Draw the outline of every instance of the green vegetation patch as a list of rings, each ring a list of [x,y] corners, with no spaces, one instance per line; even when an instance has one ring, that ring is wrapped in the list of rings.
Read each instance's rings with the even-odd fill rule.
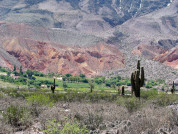
[[[25,126],[29,125],[31,122],[31,116],[29,111],[30,110],[25,107],[16,105],[10,105],[2,115],[3,115],[3,117],[7,123],[11,124],[11,125],[16,127],[19,126],[23,126],[21,125]]]
[[[34,104],[38,103],[40,105],[44,105],[53,106],[54,102],[53,101],[48,94],[36,94],[26,97],[28,103]]]
[[[47,121],[47,129],[45,130],[44,131],[49,134],[88,134],[89,132],[89,131],[85,126],[81,127],[78,123],[72,122],[73,123],[67,122],[64,124],[62,130],[59,126],[62,124],[59,122],[58,122],[54,119],[55,120],[51,120]]]

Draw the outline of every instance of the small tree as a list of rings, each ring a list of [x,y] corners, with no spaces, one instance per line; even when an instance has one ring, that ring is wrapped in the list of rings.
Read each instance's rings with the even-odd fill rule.
[[[66,90],[68,86],[67,86],[66,82],[63,82],[63,86],[64,90]]]
[[[64,76],[68,77],[71,77],[72,75],[69,73]]]
[[[14,65],[14,67],[13,71],[16,71],[16,65]]]
[[[66,81],[66,76],[62,76],[62,80],[65,81]]]
[[[19,76],[19,73],[16,71],[13,72],[15,76]]]
[[[20,66],[20,75],[23,75],[22,66]]]
[[[87,77],[83,74],[78,75],[82,78],[83,78]]]
[[[8,70],[7,75],[10,76],[11,72],[9,71]]]
[[[93,82],[89,82],[90,90],[90,92],[93,92],[94,87],[94,83]]]
[[[26,73],[27,74],[29,79],[31,79],[33,74],[34,73],[30,70],[27,70]]]

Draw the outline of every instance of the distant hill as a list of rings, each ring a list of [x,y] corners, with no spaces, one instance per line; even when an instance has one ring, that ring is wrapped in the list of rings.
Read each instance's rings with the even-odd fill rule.
[[[1,0],[0,2],[1,20],[8,21],[12,22],[25,23],[37,26],[43,26],[52,28],[59,28],[72,29],[85,32],[98,32],[105,31],[111,28],[122,24],[126,21],[137,16],[141,16],[167,6],[171,2],[168,0],[149,0],[151,1],[145,0],[7,0]]]
[[[83,73],[96,75],[104,72],[103,74],[108,75],[107,71],[111,70],[112,74],[119,73],[124,76],[129,77],[131,72],[135,67],[135,63],[140,56],[143,62],[142,64],[149,70],[154,69],[154,73],[147,73],[147,78],[156,78],[161,77],[165,79],[174,79],[178,73],[177,68],[178,55],[177,51],[178,29],[178,1],[174,0],[93,0],[0,0],[0,55],[1,65],[10,68],[15,64],[18,66],[22,65],[26,68],[35,69],[48,73],[50,70],[61,73],[60,68],[64,65],[55,58],[55,68],[53,63],[46,63],[54,59],[50,56],[40,57],[41,52],[40,48],[35,51],[33,49],[41,42],[46,44],[48,48],[57,50],[59,57],[64,52],[69,54],[73,62],[65,61],[67,71],[62,71],[66,73],[69,72],[74,74],[82,72]],[[71,50],[76,50],[81,49],[80,56],[89,57],[87,61],[85,58],[86,65],[76,62]],[[101,54],[103,58],[99,57],[91,58],[89,52]],[[98,44],[103,44],[99,49],[95,49]],[[25,47],[26,53],[19,51]],[[116,51],[110,50],[110,47],[118,50]],[[39,57],[40,64],[37,66],[38,58]],[[164,70],[164,73],[158,71],[159,69]],[[97,63],[97,67],[91,64]],[[84,71],[83,66],[88,68]],[[105,63],[100,63],[100,61],[104,61]],[[22,57],[26,56],[27,60]],[[12,49],[17,47],[19,49]],[[160,62],[164,64],[159,64]]]

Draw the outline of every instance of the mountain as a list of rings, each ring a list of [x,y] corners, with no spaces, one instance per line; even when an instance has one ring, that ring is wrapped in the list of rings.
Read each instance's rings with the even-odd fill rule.
[[[103,71],[108,70],[124,67],[124,58],[122,53],[118,49],[113,46],[108,46],[110,45],[104,43],[101,39],[94,36],[87,35],[83,34],[77,34],[63,30],[51,30],[47,28],[41,27],[35,27],[22,24],[11,23],[1,22],[0,24],[1,36],[0,40],[2,53],[0,54],[2,66],[4,66],[13,69],[13,65],[17,65],[18,69],[21,64],[25,68],[36,70],[46,73],[52,72],[64,74],[66,73],[70,73],[74,75],[78,75],[81,73],[88,75],[95,75]],[[9,57],[13,57],[12,61]],[[6,53],[6,56],[3,54]]]
[[[165,64],[166,65],[171,66],[173,68],[178,69],[178,40],[160,40],[159,39],[158,44],[153,44],[145,45],[147,44],[142,45],[142,44],[137,46],[132,52],[133,53],[140,56],[144,56],[144,57],[158,61]]]
[[[115,74],[119,73],[124,76],[129,77],[131,72],[135,67],[136,62],[141,56],[142,60],[142,64],[149,70],[154,68],[154,73],[146,73],[148,79],[153,78],[163,77],[163,79],[172,78],[174,79],[178,73],[177,68],[177,59],[178,15],[178,2],[174,0],[109,0],[105,1],[101,0],[0,0],[0,55],[1,65],[12,69],[13,65],[21,66],[22,64],[24,68],[35,69],[47,73],[52,70],[57,73],[71,73],[75,74],[84,73],[88,75],[94,75],[102,73],[106,74],[110,73]],[[62,57],[62,60],[66,66],[64,67],[59,57]],[[85,63],[85,69],[83,69],[83,63]],[[159,71],[160,69],[165,71],[163,73]],[[54,52],[57,57],[53,57]],[[77,53],[81,56],[76,55],[73,53]],[[65,58],[67,53],[67,58]]]
[[[113,47],[114,46],[110,46],[103,44],[97,44],[93,46],[89,47],[69,47],[55,43],[40,41],[29,39],[14,38],[9,40],[10,39],[4,40],[4,41],[2,45],[3,49],[11,55],[16,58],[16,61],[18,61],[22,64],[24,68],[27,68],[33,70],[37,70],[46,73],[54,72],[55,73],[59,73],[63,74],[70,73],[74,75],[85,74],[89,76],[90,75],[95,75],[103,71],[119,68],[123,68],[124,66],[124,58],[121,52]],[[13,66],[6,64],[9,68],[13,69]],[[0,55],[5,59],[8,57],[4,57],[4,55]],[[12,65],[14,61],[13,60]]]
[[[94,33],[92,32],[100,32],[109,30],[111,28],[124,23],[126,21],[136,16],[141,16],[167,6],[171,2],[168,0],[154,0],[150,1],[146,0],[109,0],[105,1],[101,0],[1,0],[0,2],[1,20],[10,22],[25,23],[35,26],[41,26],[53,28],[58,28],[73,29],[78,31]]]

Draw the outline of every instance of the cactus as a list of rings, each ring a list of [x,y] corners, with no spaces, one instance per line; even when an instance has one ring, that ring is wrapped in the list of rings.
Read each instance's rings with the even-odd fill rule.
[[[138,60],[137,66],[137,70],[131,74],[131,78],[132,92],[132,96],[133,94],[134,93],[136,97],[140,97],[140,87],[143,87],[144,83],[144,69],[145,68],[141,67],[141,79],[140,76],[140,60]]]
[[[171,90],[172,94],[174,94],[175,90],[174,80],[173,83]]]
[[[122,86],[122,95],[123,97],[125,93],[124,90],[124,86]]]
[[[54,81],[53,85],[51,85],[51,90],[53,94],[55,90],[55,78]]]

